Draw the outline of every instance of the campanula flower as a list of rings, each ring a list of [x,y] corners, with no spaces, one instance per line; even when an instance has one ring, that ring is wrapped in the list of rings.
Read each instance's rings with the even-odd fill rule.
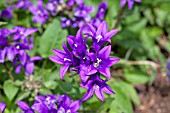
[[[30,12],[34,15],[33,20],[34,23],[38,23],[38,22],[42,24],[45,24],[48,19],[48,12],[45,8],[44,10],[44,5],[42,0],[38,0],[37,3],[37,7],[36,7],[33,5],[29,7]]]
[[[72,65],[75,66],[78,62],[76,58],[74,56],[72,52],[70,52],[65,43],[62,44],[63,46],[64,51],[60,50],[58,50],[54,49],[53,52],[54,52],[56,56],[53,56],[49,57],[51,61],[52,60],[54,62],[58,63],[59,64],[63,64],[63,65],[60,69],[60,78],[63,79],[65,74],[70,66]]]
[[[109,57],[110,55],[111,50],[111,46],[109,45],[110,46],[106,46],[100,50],[97,54],[92,54],[91,57],[93,63],[89,66],[88,71],[88,75],[91,75],[97,73],[95,72],[100,72],[102,74],[108,78],[106,79],[110,79],[111,75],[110,72],[109,67],[117,63],[118,61],[119,63],[119,58]]]
[[[34,113],[34,112],[28,104],[22,101],[18,101],[17,104],[19,108],[23,111],[25,112],[23,113]]]
[[[106,42],[110,42],[110,38],[115,35],[115,34],[119,32],[119,30],[112,30],[108,32],[108,27],[106,23],[106,21],[104,21],[98,26],[97,30],[92,24],[87,23],[88,26],[90,30],[89,33],[86,34],[91,37],[92,37],[93,43],[93,45],[94,49],[98,51],[100,49],[101,45],[102,45]]]
[[[94,93],[95,93],[98,98],[103,101],[104,101],[104,96],[103,92],[107,93],[108,94],[114,94],[114,93],[111,89],[106,83],[106,80],[102,80],[99,76],[95,74],[96,75],[92,75],[88,81],[84,82],[83,81],[80,85],[84,88],[88,90],[87,91],[82,100],[83,101],[84,101],[92,97]]]
[[[0,18],[4,18],[11,19],[12,18],[12,14],[13,8],[11,7],[7,7],[5,10],[4,9],[0,15]]]
[[[134,4],[134,2],[138,2],[138,3],[142,1],[143,0],[121,0],[120,3],[121,8],[123,6],[128,2],[128,8],[129,10],[132,9],[132,8]]]
[[[19,0],[15,5],[14,7],[18,9],[21,8],[24,10],[26,10],[31,6],[34,4],[29,0]]]

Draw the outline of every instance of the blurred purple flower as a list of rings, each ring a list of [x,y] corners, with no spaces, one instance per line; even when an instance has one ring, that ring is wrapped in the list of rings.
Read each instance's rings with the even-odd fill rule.
[[[11,19],[12,18],[12,14],[13,8],[11,7],[7,7],[6,9],[1,12],[0,17],[0,18],[4,18]]]
[[[53,95],[47,94],[46,96],[42,96],[42,95],[37,97],[35,100],[35,101],[31,107],[26,103],[22,101],[18,101],[17,104],[20,108],[20,109],[24,111],[24,113],[34,113],[34,110],[38,112],[39,113],[77,113],[78,110],[81,105],[81,101],[79,100],[73,102],[73,100],[69,97],[66,95]]]
[[[14,7],[19,9],[20,8],[24,9],[25,10],[26,10],[31,6],[34,4],[29,0],[19,0],[15,5]]]
[[[123,6],[128,2],[128,8],[129,10],[132,9],[132,8],[134,4],[134,2],[138,2],[138,3],[142,1],[143,0],[121,0],[120,3],[121,8]]]
[[[99,76],[95,74],[96,75],[92,75],[88,81],[84,82],[83,82],[80,84],[82,87],[87,89],[87,91],[82,100],[83,101],[84,101],[92,97],[93,95],[94,92],[98,98],[103,101],[104,101],[104,96],[103,92],[106,92],[108,94],[114,94],[114,93],[111,89],[106,83],[106,80],[102,80]]]
[[[28,104],[22,101],[18,101],[17,104],[19,108],[23,111],[25,112],[23,113],[34,113],[34,112]]]
[[[4,29],[0,29],[0,63],[4,63],[6,60],[6,56],[8,59],[8,60],[13,62],[13,66],[16,66],[15,72],[18,74],[20,73],[21,69],[21,67],[24,67],[25,71],[26,74],[29,75],[33,73],[34,67],[34,61],[38,60],[42,60],[41,59],[40,57],[36,57],[30,58],[26,51],[29,50],[31,50],[33,47],[33,37],[30,37],[30,35],[39,30],[36,28],[29,28],[27,29],[23,27],[19,26],[15,26],[13,29],[10,30],[3,28]]]
[[[38,22],[42,24],[45,24],[48,19],[48,12],[45,8],[44,10],[44,5],[42,0],[38,0],[37,3],[37,7],[36,7],[33,5],[29,7],[30,12],[34,15],[33,20],[34,23],[38,23]]]
[[[6,109],[6,104],[4,102],[0,102],[0,112],[3,113],[4,113],[5,107]]]
[[[90,23],[96,28],[98,28],[98,25],[100,25],[104,19],[107,9],[108,5],[107,7],[107,2],[102,2],[98,7],[98,11],[95,17],[91,19]]]

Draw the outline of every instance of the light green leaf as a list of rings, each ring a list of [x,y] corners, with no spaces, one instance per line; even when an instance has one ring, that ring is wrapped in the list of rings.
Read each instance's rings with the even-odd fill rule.
[[[52,49],[56,48],[57,49],[62,49],[62,42],[66,40],[67,32],[65,29],[62,29],[60,24],[59,20],[55,19],[53,21],[45,31],[43,35],[40,40],[39,51],[40,55],[44,58],[46,58],[52,55],[53,55]]]
[[[10,80],[8,80],[4,82],[3,87],[4,92],[7,97],[11,102],[16,95],[19,89],[19,88],[15,86],[15,84]]]

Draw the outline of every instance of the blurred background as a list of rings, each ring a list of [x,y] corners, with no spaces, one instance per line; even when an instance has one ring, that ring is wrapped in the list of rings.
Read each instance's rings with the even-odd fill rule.
[[[112,55],[121,58],[120,62],[112,67],[111,66],[112,78],[108,83],[115,93],[115,95],[105,95],[105,102],[103,103],[94,96],[88,101],[84,102],[80,110],[80,113],[169,113],[170,109],[170,69],[167,68],[168,62],[168,58],[170,58],[170,0],[144,0],[140,3],[135,3],[132,10],[128,10],[127,6],[123,11],[120,5],[120,0],[106,0],[108,3],[108,9],[105,18],[111,31],[117,22],[116,30],[117,29],[121,31],[112,37]],[[53,48],[62,49],[61,45],[67,35],[75,35],[77,28],[72,28],[62,29],[59,17],[50,18],[48,22],[44,25],[36,24],[31,21],[32,15],[27,11],[16,9],[13,13],[13,19],[0,19],[0,28],[7,28],[11,29],[15,26],[34,27],[39,28],[39,32],[34,34],[34,49],[28,52],[30,56],[40,55],[44,60],[36,62],[34,74],[29,77],[30,78],[24,76],[24,70],[20,75],[15,75],[13,67],[9,67],[14,75],[15,82],[11,83],[3,64],[0,64],[0,101],[3,101],[7,103],[7,109],[4,113],[14,113],[20,111],[15,104],[17,100],[23,100],[29,103],[33,101],[35,94],[35,90],[38,90],[38,94],[61,94],[65,93],[74,99],[81,99],[86,91],[79,86],[80,80],[75,76],[70,78],[71,72],[67,73],[64,81],[61,81],[59,77],[59,71],[60,65],[53,64],[47,57],[53,55],[52,50]],[[105,0],[84,0],[85,4],[95,7],[95,12],[91,14],[92,16],[96,14],[98,5]],[[7,5],[5,0],[0,0],[0,12],[5,9]],[[15,3],[18,0],[6,0],[11,4]],[[11,96],[8,92],[11,93],[14,88],[16,93]],[[48,2],[48,0],[44,0],[44,4]],[[11,66],[10,61],[6,65]],[[35,89],[34,85],[38,85],[37,89]],[[119,16],[121,20],[117,20]],[[36,2],[36,0],[31,1]]]

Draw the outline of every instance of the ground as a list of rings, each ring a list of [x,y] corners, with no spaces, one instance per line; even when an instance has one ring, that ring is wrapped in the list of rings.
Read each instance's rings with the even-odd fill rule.
[[[167,79],[166,75],[159,75],[161,76],[157,76],[153,84],[151,85],[140,85],[136,86],[136,88],[139,94],[139,98],[141,103],[141,105],[137,107],[136,106],[134,107],[135,111],[134,113],[170,113],[170,83]]]

